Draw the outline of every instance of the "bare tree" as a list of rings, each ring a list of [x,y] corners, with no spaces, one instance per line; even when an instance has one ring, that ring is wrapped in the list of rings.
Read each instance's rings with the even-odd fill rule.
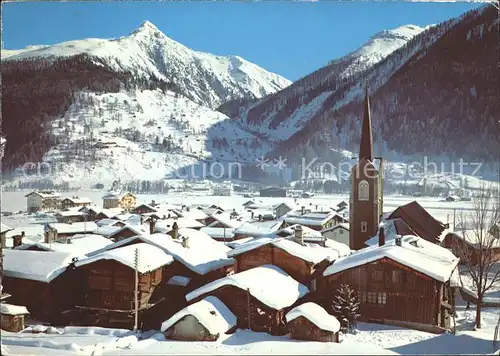
[[[457,237],[453,242],[453,250],[461,260],[464,266],[465,271],[472,281],[472,286],[475,290],[477,294],[476,321],[476,328],[481,328],[481,310],[485,294],[494,286],[500,286],[500,236],[498,226],[500,219],[500,203],[498,190],[494,190],[491,185],[487,188],[482,186],[479,195],[473,199],[473,212],[460,214],[458,218],[459,230],[455,233]]]

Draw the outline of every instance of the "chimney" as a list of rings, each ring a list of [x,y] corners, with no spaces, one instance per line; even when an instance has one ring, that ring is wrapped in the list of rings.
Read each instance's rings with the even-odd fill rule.
[[[254,211],[251,211],[251,218],[253,221],[254,217]]]
[[[71,244],[72,242],[71,238],[68,237],[66,240],[67,245],[68,244]]]
[[[156,222],[154,218],[151,218],[149,222],[150,232],[151,235],[155,233],[155,228]]]
[[[141,226],[144,222],[144,219],[142,215],[140,217],[140,224]]]
[[[178,239],[178,226],[177,222],[174,222],[172,226],[172,237],[174,240]],[[183,241],[183,247],[184,245],[184,239]]]
[[[22,245],[22,240],[23,236],[21,235],[17,235],[13,237],[13,248],[17,247]]]
[[[295,229],[295,241],[300,244],[302,245],[304,244],[303,235],[303,230],[301,225],[298,225]]]
[[[262,221],[262,216],[263,215],[259,214],[258,219],[260,221]]]
[[[6,248],[6,234],[2,234],[0,235],[1,239],[0,244],[1,244],[1,248]]]
[[[397,236],[395,239],[395,242],[396,246],[401,246],[402,239],[401,236]]]
[[[301,209],[301,215],[304,215],[305,213],[305,206],[302,206]]]
[[[381,246],[385,245],[385,235],[384,228],[382,227],[380,227],[379,232],[379,246]]]
[[[152,200],[151,202],[151,206],[155,206],[156,204],[155,205],[155,200]]]
[[[189,248],[189,237],[185,236],[183,236],[182,241],[182,246],[185,248]]]
[[[318,204],[316,204],[315,207],[316,210],[318,210]]]

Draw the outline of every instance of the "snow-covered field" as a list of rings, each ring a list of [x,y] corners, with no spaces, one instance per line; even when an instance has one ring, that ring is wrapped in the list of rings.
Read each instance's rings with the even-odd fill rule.
[[[323,354],[345,355],[406,354],[486,354],[493,353],[493,333],[500,316],[500,310],[491,308],[483,310],[483,328],[473,332],[474,308],[467,312],[462,304],[458,310],[457,335],[447,334],[439,335],[397,327],[376,324],[360,323],[355,334],[342,335],[340,344],[332,343],[304,342],[292,340],[285,336],[278,337],[263,333],[257,333],[246,330],[237,330],[233,335],[224,335],[216,342],[189,342],[167,341],[159,331],[153,331],[137,334],[127,330],[109,329],[93,327],[69,327],[58,329],[59,333],[52,329],[50,334],[14,333],[2,331],[2,354],[45,355],[136,355],[195,354],[213,355],[230,354]]]

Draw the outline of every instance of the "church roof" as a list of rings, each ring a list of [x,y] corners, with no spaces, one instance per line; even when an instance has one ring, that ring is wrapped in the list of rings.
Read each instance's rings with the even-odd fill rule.
[[[373,149],[373,139],[372,130],[370,109],[370,105],[368,93],[368,86],[366,86],[365,100],[364,105],[364,113],[362,125],[362,129],[360,145],[359,158],[360,162],[364,158],[372,162],[374,158]]]

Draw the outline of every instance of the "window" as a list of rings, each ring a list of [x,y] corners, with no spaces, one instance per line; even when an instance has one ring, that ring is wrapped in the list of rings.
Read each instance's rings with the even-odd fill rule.
[[[342,229],[339,229],[339,234],[343,234],[344,233]]]
[[[361,232],[367,232],[367,222],[361,222]]]
[[[369,199],[369,185],[367,181],[365,180],[363,180],[359,182],[358,187],[358,200],[363,201],[368,201]]]
[[[387,302],[387,293],[383,292],[360,292],[359,291],[358,296],[360,303],[378,305],[385,305]]]
[[[384,280],[384,271],[380,270],[374,270],[372,273],[372,280],[375,282],[383,282]]]
[[[309,288],[311,292],[317,291],[316,290],[316,279],[312,279],[314,280],[311,280],[310,284],[310,288]]]
[[[405,275],[403,271],[392,271],[392,282],[395,284],[403,284],[405,279]]]

